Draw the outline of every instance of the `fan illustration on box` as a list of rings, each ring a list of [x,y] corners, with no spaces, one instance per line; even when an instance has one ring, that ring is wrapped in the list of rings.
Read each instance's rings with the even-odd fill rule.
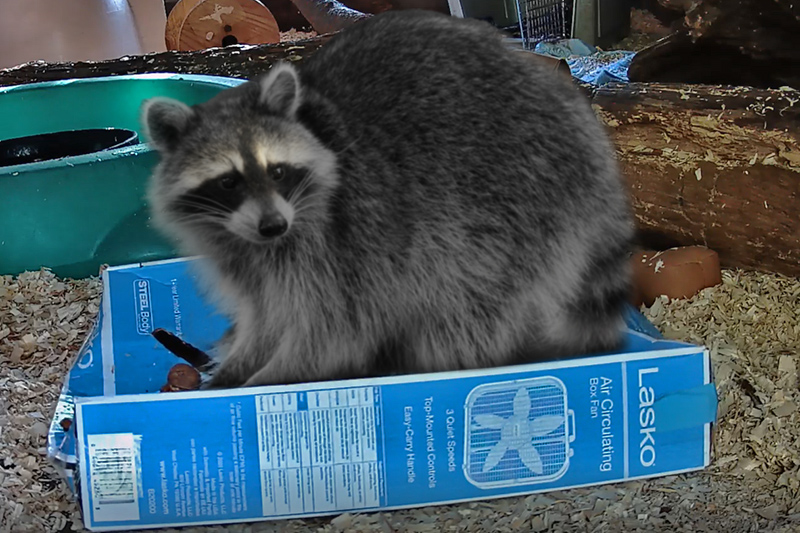
[[[556,481],[567,471],[573,451],[569,445],[575,440],[575,424],[573,411],[568,409],[566,386],[556,377],[539,377],[529,379],[481,385],[470,391],[465,407],[467,420],[464,469],[467,479],[475,486],[486,489]]]

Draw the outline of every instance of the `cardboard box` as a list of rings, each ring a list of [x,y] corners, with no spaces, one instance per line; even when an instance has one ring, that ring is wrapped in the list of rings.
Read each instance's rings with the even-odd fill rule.
[[[716,393],[711,377],[709,351],[700,347],[665,340],[631,307],[626,347],[621,353],[567,361],[481,370],[222,391],[158,393],[172,365],[181,361],[152,339],[153,328],[164,328],[206,351],[229,324],[197,293],[189,259],[110,268],[103,273],[104,292],[100,317],[67,380],[50,435],[50,452],[81,499],[86,526],[94,531],[131,530],[155,527],[239,522],[410,507],[485,499],[700,470],[710,464],[711,426],[716,416]]]

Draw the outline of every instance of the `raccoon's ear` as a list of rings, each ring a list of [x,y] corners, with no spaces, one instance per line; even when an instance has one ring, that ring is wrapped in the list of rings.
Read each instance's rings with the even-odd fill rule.
[[[145,134],[153,143],[158,150],[170,151],[175,149],[188,124],[194,113],[190,107],[183,103],[173,99],[161,97],[154,97],[143,102],[141,109],[141,121],[145,130]]]
[[[259,101],[272,113],[285,117],[293,117],[300,104],[300,82],[297,70],[289,63],[279,63],[272,67],[268,74],[260,82],[260,94]]]

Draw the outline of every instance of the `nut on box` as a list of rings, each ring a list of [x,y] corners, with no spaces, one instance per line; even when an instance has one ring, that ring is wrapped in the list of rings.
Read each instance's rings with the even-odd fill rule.
[[[631,259],[633,270],[634,291],[632,303],[638,307],[643,303],[649,307],[659,297],[664,295],[671,299],[691,298],[703,289],[714,286],[721,283],[721,270],[718,254],[712,250],[702,246],[676,247],[665,251],[655,251],[647,250],[634,253]]]
[[[173,366],[168,373],[167,383],[159,390],[162,392],[172,392],[196,390],[199,389],[201,382],[201,376],[197,369],[187,364],[180,363]]]

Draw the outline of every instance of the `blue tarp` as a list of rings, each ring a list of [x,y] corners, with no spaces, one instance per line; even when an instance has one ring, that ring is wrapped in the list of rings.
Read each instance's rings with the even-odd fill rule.
[[[581,81],[595,85],[603,85],[610,82],[628,82],[628,69],[635,52],[618,50],[612,51],[602,51],[577,39],[569,39],[553,42],[545,42],[537,44],[534,51],[540,54],[566,60],[573,76]]]

